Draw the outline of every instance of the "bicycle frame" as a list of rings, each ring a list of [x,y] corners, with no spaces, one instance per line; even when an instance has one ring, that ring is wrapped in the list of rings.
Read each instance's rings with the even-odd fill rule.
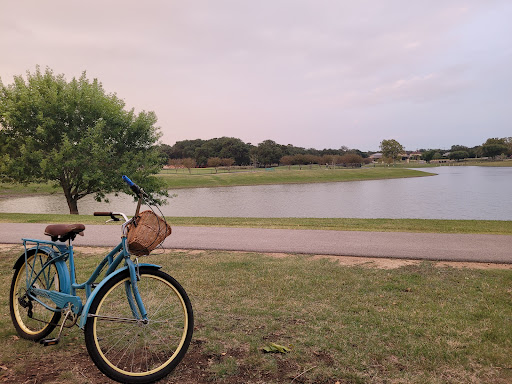
[[[138,270],[139,266],[161,269],[158,265],[142,263],[135,263],[131,260],[126,241],[127,236],[123,235],[119,244],[108,253],[85,282],[80,284],[76,282],[76,274],[74,260],[73,246],[71,240],[67,245],[45,240],[29,239],[22,239],[25,247],[25,254],[20,256],[16,264],[21,263],[28,263],[29,253],[41,250],[50,256],[49,260],[43,265],[40,272],[35,277],[26,267],[27,293],[31,299],[35,300],[49,310],[54,311],[60,311],[69,306],[71,311],[76,315],[80,315],[79,327],[83,329],[87,321],[89,310],[93,300],[100,288],[116,275],[128,270],[130,277],[130,284],[126,284],[126,295],[134,318],[142,321],[147,320],[147,314],[137,288]],[[33,283],[42,277],[47,280],[46,274],[50,264],[54,264],[57,271],[59,281],[59,291],[54,291],[36,288]],[[37,296],[48,298],[56,304],[57,310],[50,307],[37,298]],[[108,265],[105,276],[97,286],[95,282],[106,265]],[[85,290],[86,300],[85,305],[77,294],[77,290]],[[118,268],[124,259],[125,266]],[[28,249],[26,244],[36,244]]]

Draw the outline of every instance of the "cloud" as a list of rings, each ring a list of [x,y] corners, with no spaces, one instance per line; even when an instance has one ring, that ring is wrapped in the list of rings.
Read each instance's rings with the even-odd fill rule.
[[[362,145],[365,141],[380,142],[382,133],[387,131],[413,138],[418,137],[409,130],[397,131],[397,127],[417,126],[416,118],[434,120],[440,131],[430,131],[434,137],[456,126],[462,136],[467,135],[462,127],[492,119],[496,137],[510,127],[511,117],[502,100],[510,100],[512,77],[509,69],[512,58],[512,3],[504,0],[463,0],[416,2],[401,0],[379,1],[299,0],[249,1],[231,0],[157,0],[145,3],[118,0],[81,3],[58,0],[47,2],[29,0],[21,2],[0,2],[0,78],[8,83],[13,75],[47,65],[70,78],[86,70],[90,77],[98,77],[109,92],[115,92],[137,110],[155,110],[164,133],[164,140],[171,144],[177,140],[231,135],[255,142],[271,138],[306,146]],[[352,128],[355,120],[363,134]]]
[[[468,89],[469,85],[467,81],[462,78],[463,71],[449,70],[437,73],[432,73],[425,75],[417,75],[406,78],[401,78],[389,83],[384,83],[373,89],[370,94],[370,98],[374,99],[374,102],[389,103],[397,101],[402,102],[415,102],[419,103],[424,102],[439,101],[446,97],[462,92]]]

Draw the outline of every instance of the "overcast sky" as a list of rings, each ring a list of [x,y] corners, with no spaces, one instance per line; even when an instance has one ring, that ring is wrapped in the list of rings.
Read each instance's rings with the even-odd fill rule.
[[[4,84],[11,84],[14,76],[47,66],[70,80],[86,70],[88,79],[99,78],[108,94],[114,92],[136,111],[151,110],[156,112],[163,135],[161,142],[171,145],[180,140],[232,136],[256,144],[269,138],[283,144],[321,149],[345,146],[362,150],[377,150],[382,139],[396,139],[409,150],[424,148],[448,148],[453,144],[473,146],[482,144],[488,137],[512,137],[512,0],[251,0],[73,1],[16,1],[0,0],[0,77]]]

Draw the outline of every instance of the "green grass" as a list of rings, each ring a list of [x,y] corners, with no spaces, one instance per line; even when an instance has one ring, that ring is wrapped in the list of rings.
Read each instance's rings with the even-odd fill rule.
[[[400,168],[393,168],[331,169],[326,169],[315,166],[310,168],[305,166],[301,171],[296,167],[289,170],[287,166],[268,169],[250,169],[242,170],[238,169],[231,172],[222,171],[216,174],[213,168],[200,168],[192,169],[190,174],[186,171],[180,170],[178,174],[170,170],[164,170],[158,175],[169,189],[250,185],[333,182],[381,179],[427,176],[432,174],[415,170]],[[15,183],[0,183],[0,196],[9,196],[33,194],[63,193],[61,189],[53,187],[51,183],[31,183],[26,185]]]
[[[149,261],[160,264],[182,284],[189,294],[195,311],[195,331],[192,345],[183,362],[166,382],[173,383],[336,383],[509,383],[512,379],[510,357],[512,353],[511,301],[512,270],[485,270],[442,268],[432,263],[418,263],[391,270],[379,269],[369,266],[344,266],[328,259],[299,256],[276,258],[259,254],[208,251],[204,252],[168,252],[150,257]],[[84,348],[83,333],[76,328],[65,330],[65,337],[58,346],[49,348],[17,338],[8,314],[7,294],[0,297],[0,336],[3,342],[0,358],[0,380],[12,382],[34,382],[29,373],[32,366],[39,366],[41,374],[50,369],[60,372],[72,370],[78,383],[104,383],[105,379],[94,374]],[[8,292],[14,260],[20,249],[4,249],[0,251],[0,281],[2,292]],[[271,341],[292,348],[289,354],[264,354],[260,349]],[[81,253],[77,258],[78,269],[91,270],[99,256]],[[63,383],[67,377],[57,374],[37,382]]]
[[[474,220],[392,219],[327,218],[258,218],[214,217],[166,217],[167,221],[173,226],[239,227],[293,229],[339,230],[350,231],[415,232],[479,234],[495,234],[512,235],[512,221]],[[88,215],[38,214],[10,213],[0,213],[0,223],[66,223],[105,224],[105,218]]]
[[[512,160],[508,159],[509,160],[497,161],[480,161],[476,160],[472,161],[471,160],[466,163],[466,165],[482,166],[499,167],[512,167]]]
[[[235,186],[302,183],[313,183],[351,181],[429,176],[434,174],[407,168],[426,168],[444,165],[438,164],[395,163],[389,166],[385,164],[370,165],[362,168],[351,169],[344,168],[328,169],[323,166],[314,165],[310,166],[292,166],[291,169],[285,166],[266,169],[261,169],[233,167],[231,169],[219,168],[216,173],[215,168],[193,168],[190,173],[185,169],[172,170],[164,169],[158,176],[164,180],[166,187],[170,189],[205,187]],[[26,185],[20,184],[0,183],[0,196],[7,196],[33,194],[45,194],[62,193],[59,187],[55,187],[50,183],[31,183]],[[449,164],[454,165],[497,166],[512,166],[512,160],[496,161],[488,161],[471,160],[463,162]]]
[[[420,163],[412,162],[408,163],[404,162],[400,162],[393,164],[388,165],[384,163],[380,163],[373,165],[369,165],[369,167],[375,166],[378,167],[393,167],[397,168],[401,167],[412,168],[423,168],[445,166],[477,166],[500,167],[512,167],[512,159],[498,160],[483,160],[479,158],[471,158],[452,162],[446,163]]]
[[[190,174],[186,173],[177,174],[169,173],[159,174],[160,178],[165,182],[167,188],[172,189],[198,187],[214,187],[248,185],[286,184],[299,183],[313,183],[332,182],[400,178],[426,176],[432,175],[432,174],[420,171],[402,168],[395,168],[391,167],[383,168],[335,169],[330,169],[314,167],[310,170],[307,166],[301,170],[293,169],[289,170],[286,166],[267,170],[256,170],[244,172],[222,173],[217,174],[207,173],[194,173]]]
[[[52,183],[30,183],[26,184],[12,183],[0,183],[0,197],[5,196],[16,195],[43,194],[47,194],[62,193],[62,189],[59,187],[54,187]]]
[[[71,223],[94,224],[104,224],[108,217],[97,217],[90,215],[81,215],[59,214],[36,214],[14,213],[0,213],[0,223],[46,223],[50,224],[57,223]]]

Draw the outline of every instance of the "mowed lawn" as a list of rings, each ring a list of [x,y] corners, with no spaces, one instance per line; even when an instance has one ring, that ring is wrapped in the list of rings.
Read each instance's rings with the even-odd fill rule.
[[[381,179],[428,176],[433,174],[426,172],[403,168],[386,167],[382,168],[341,168],[331,169],[315,166],[311,168],[305,166],[300,170],[296,168],[281,167],[266,169],[256,169],[243,171],[215,173],[213,169],[192,169],[191,173],[181,170],[177,173],[170,171],[165,171],[159,174],[169,189],[196,187],[208,187],[275,184],[308,183],[334,182]]]
[[[164,383],[478,383],[511,383],[512,377],[512,270],[492,267],[485,269],[457,268],[426,262],[378,262],[361,258],[356,265],[337,262],[344,259],[307,256],[203,251],[166,251],[143,260],[162,265],[163,269],[180,281],[189,294],[195,311],[195,333],[188,354],[173,374]],[[0,354],[0,381],[50,383],[103,383],[108,381],[96,372],[85,351],[82,331],[76,328],[66,329],[64,340],[55,347],[46,347],[17,338],[9,316],[8,295],[14,261],[21,251],[20,246],[4,246],[0,250],[0,281],[2,294],[0,302],[0,329],[3,345]],[[81,279],[91,270],[103,251],[97,248],[79,249],[77,259]],[[272,342],[291,348],[288,354],[268,354],[261,350]]]

